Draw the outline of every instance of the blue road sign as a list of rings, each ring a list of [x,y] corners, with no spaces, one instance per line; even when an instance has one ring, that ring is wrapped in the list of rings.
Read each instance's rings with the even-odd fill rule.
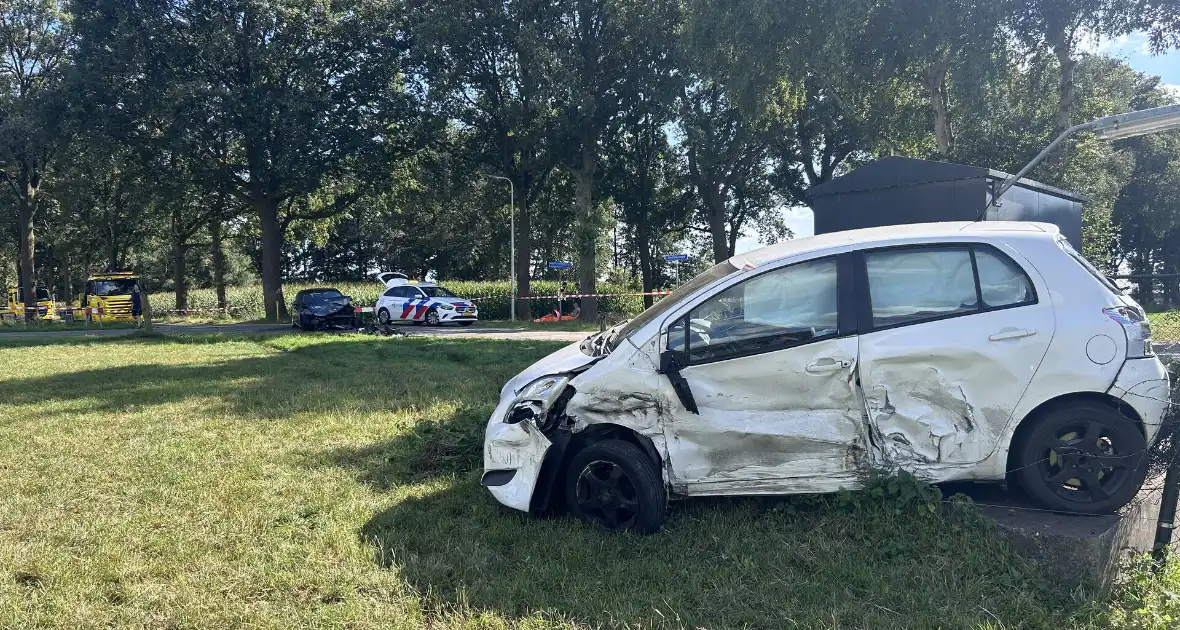
[[[550,262],[548,265],[550,269],[571,269],[573,266],[571,262]]]
[[[689,255],[685,254],[676,254],[674,255],[668,255],[664,257],[665,261],[670,262],[680,262],[689,260]]]

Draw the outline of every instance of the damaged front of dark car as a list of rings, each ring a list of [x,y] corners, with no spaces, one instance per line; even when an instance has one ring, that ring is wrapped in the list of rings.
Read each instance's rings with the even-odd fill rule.
[[[292,326],[307,330],[352,330],[356,328],[357,322],[351,297],[343,295],[340,291],[334,288],[303,289],[296,296],[292,305]]]

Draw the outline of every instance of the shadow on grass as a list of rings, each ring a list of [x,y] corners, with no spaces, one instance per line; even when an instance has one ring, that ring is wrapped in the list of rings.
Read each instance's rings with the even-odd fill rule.
[[[833,627],[898,628],[973,627],[999,623],[998,627],[1058,627],[1088,603],[1048,586],[1001,542],[989,525],[970,509],[943,516],[860,501],[849,507],[830,497],[781,500],[697,500],[673,503],[664,532],[648,537],[610,534],[565,518],[541,519],[503,508],[479,484],[484,413],[462,409],[435,425],[368,448],[335,454],[337,462],[377,489],[424,482],[419,486],[398,488],[399,501],[367,522],[359,536],[374,548],[377,563],[399,572],[408,585],[425,599],[427,609],[440,616],[484,611],[514,620],[533,616],[592,627],[746,628]]]
[[[445,400],[472,406],[482,405],[485,415],[495,406],[499,386],[516,372],[559,345],[542,343],[514,344],[478,340],[400,339],[345,337],[287,338],[204,335],[166,337],[101,338],[78,340],[50,340],[36,345],[143,347],[144,364],[61,372],[47,377],[15,378],[0,381],[0,399],[11,405],[43,405],[86,398],[87,409],[97,413],[121,411],[131,405],[174,403],[195,397],[208,398],[211,409],[253,418],[280,419],[304,411],[340,412],[426,408]],[[266,345],[275,352],[261,356],[235,357],[231,351],[225,359],[201,363],[152,363],[152,353],[172,348],[181,353],[187,345],[217,344],[229,341]],[[53,353],[53,360],[70,361],[69,351]]]

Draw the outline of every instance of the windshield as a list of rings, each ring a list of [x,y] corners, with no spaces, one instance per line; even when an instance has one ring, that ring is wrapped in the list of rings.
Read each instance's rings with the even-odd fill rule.
[[[51,300],[51,296],[47,288],[43,288],[36,289],[37,301],[47,301]],[[17,289],[17,296],[16,298],[18,302],[24,302],[24,297],[23,288]]]
[[[435,298],[455,298],[459,297],[443,287],[436,286],[434,287],[419,287],[422,292],[428,297]]]
[[[111,280],[99,280],[93,281],[90,293],[94,295],[102,297],[131,295],[137,283],[137,279],[113,279]]]
[[[1077,262],[1082,266],[1102,284],[1108,289],[1118,295],[1124,295],[1124,292],[1111,280],[1104,274],[1095,267],[1078,252],[1072,246],[1065,237],[1058,237],[1058,245]]]
[[[339,291],[334,289],[327,289],[329,290],[313,291],[304,294],[304,300],[319,299],[330,299],[343,297]]]
[[[739,271],[739,269],[729,262],[723,262],[718,264],[674,290],[671,294],[658,301],[638,316],[626,323],[609,343],[609,349],[613,351],[623,339],[627,339],[642,327],[659,318],[673,308],[685,298],[693,294],[702,288],[716,281]]]

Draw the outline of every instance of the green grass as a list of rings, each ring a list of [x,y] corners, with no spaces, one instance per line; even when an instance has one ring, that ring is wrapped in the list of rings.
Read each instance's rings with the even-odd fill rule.
[[[693,501],[673,506],[666,531],[647,538],[608,534],[566,519],[539,519],[503,509],[478,485],[483,426],[504,380],[561,344],[428,338],[293,335],[266,339],[222,336],[70,340],[0,340],[0,363],[23,366],[0,381],[0,628],[407,628],[454,629],[611,627],[692,628],[947,628],[1090,627],[1151,621],[1150,615],[1176,614],[1177,570],[1163,582],[1132,573],[1113,607],[1043,581],[1009,551],[971,508],[940,514],[862,496],[784,501]]]
[[[98,322],[87,324],[81,321],[47,320],[39,320],[30,322],[10,320],[2,320],[0,324],[0,333],[49,332],[99,330]],[[101,328],[108,329],[123,329],[132,328],[136,325],[129,323],[104,323]]]

